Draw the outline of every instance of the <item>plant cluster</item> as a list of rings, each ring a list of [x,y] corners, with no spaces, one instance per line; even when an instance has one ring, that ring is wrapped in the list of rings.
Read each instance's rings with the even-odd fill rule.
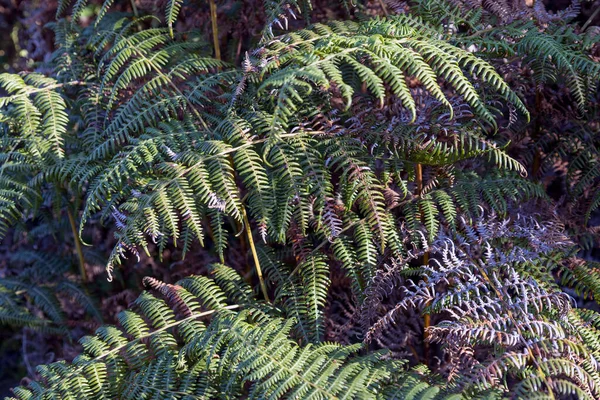
[[[600,398],[600,319],[596,302],[600,294],[598,210],[600,206],[599,37],[588,21],[578,24],[579,1],[560,11],[548,11],[541,1],[434,1],[342,3],[334,6],[307,1],[278,1],[198,4],[180,1],[88,4],[85,0],[58,3],[55,20],[49,24],[56,42],[45,71],[0,74],[0,182],[0,236],[9,241],[5,271],[0,271],[0,323],[22,331],[70,337],[87,330],[77,357],[36,367],[31,378],[12,390],[11,399],[64,398],[108,399],[279,398],[323,399]],[[140,280],[146,290],[133,301],[130,271],[150,262],[155,273]],[[121,294],[109,296],[101,280],[120,287]],[[128,298],[120,313],[113,305]]]

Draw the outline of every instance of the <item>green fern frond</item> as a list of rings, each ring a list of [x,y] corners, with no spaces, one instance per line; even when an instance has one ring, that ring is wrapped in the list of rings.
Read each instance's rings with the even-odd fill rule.
[[[2,112],[3,122],[13,121],[18,124],[24,139],[27,139],[26,145],[33,154],[42,157],[53,156],[59,158],[64,157],[64,138],[68,121],[68,117],[65,111],[66,107],[65,100],[54,90],[61,86],[54,79],[38,74],[28,74],[22,77],[18,75],[4,73],[0,75],[0,86],[7,91],[8,96],[0,99],[0,108]]]
[[[247,389],[249,398],[259,398],[267,394],[274,398],[336,398],[342,394],[357,399],[376,398],[401,379],[404,362],[385,359],[384,352],[372,352],[367,355],[359,355],[362,345],[343,346],[331,343],[300,345],[290,335],[296,322],[275,317],[253,308],[259,303],[248,304],[246,309],[239,312],[232,312],[238,305],[220,305],[218,309],[201,312],[196,308],[189,316],[177,320],[163,301],[145,292],[135,303],[142,313],[124,311],[119,318],[122,329],[106,326],[98,329],[94,337],[87,337],[81,340],[84,350],[71,364],[60,362],[38,368],[43,380],[13,390],[13,399],[24,399],[33,396],[84,396],[89,399],[118,398],[136,398],[150,396],[210,396],[223,391],[239,395]],[[247,288],[237,292],[239,276],[229,270],[218,278],[235,296],[248,296]],[[196,288],[196,294],[208,299],[219,291],[218,286],[207,281]],[[206,328],[198,319],[213,316]],[[194,299],[182,300],[192,309]],[[157,281],[151,284],[157,288],[164,284]],[[225,271],[223,266],[216,266],[216,271]],[[177,343],[176,337],[184,341],[180,347]]]
[[[372,30],[369,24],[363,26],[352,23],[324,25],[317,25],[311,30],[306,30],[287,35],[268,44],[260,55],[266,60],[266,64],[261,70],[262,75],[268,74],[259,89],[259,93],[276,91],[277,95],[274,100],[274,113],[280,126],[286,127],[290,117],[306,97],[317,87],[329,88],[332,83],[339,87],[348,107],[357,85],[344,77],[351,71],[364,83],[382,107],[385,97],[384,83],[388,84],[394,94],[403,100],[403,105],[411,111],[414,121],[416,112],[414,101],[404,81],[405,76],[414,76],[437,99],[448,107],[452,116],[452,106],[436,81],[438,77],[444,77],[448,82],[464,99],[482,120],[495,125],[494,117],[485,106],[462,69],[467,69],[476,74],[527,116],[527,109],[490,65],[468,52],[441,41],[435,40],[414,30],[404,28],[405,19],[390,19],[377,23],[377,27],[386,23],[393,25],[394,29],[388,28],[386,36]]]
[[[566,77],[566,82],[574,97],[581,111],[585,110],[587,102],[587,96],[588,88],[583,77],[587,77],[597,81],[600,76],[600,66],[579,52],[577,47],[562,43],[551,35],[543,34],[536,30],[530,30],[517,44],[516,49],[518,53],[535,56],[537,60],[542,60],[549,59],[554,66]]]

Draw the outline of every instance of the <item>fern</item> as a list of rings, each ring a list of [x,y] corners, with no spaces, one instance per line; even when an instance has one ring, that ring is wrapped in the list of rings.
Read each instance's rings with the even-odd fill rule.
[[[203,48],[200,42],[170,35],[168,29],[154,28],[137,31],[134,22],[122,19],[103,20],[97,26],[98,35],[87,33],[89,55],[74,59],[97,70],[97,80],[80,92],[84,122],[81,151],[36,179],[38,186],[46,180],[71,182],[77,192],[87,192],[80,228],[99,211],[105,221],[112,218],[120,230],[118,243],[109,259],[109,272],[129,251],[139,255],[139,249],[149,252],[148,236],[163,250],[170,239],[175,243],[183,239],[186,252],[191,238],[205,243],[205,220],[211,221],[221,258],[226,244],[225,229],[213,223],[231,216],[241,225],[246,207],[263,241],[281,241],[292,223],[307,231],[309,220],[307,196],[316,196],[312,206],[314,215],[322,214],[329,198],[341,196],[346,211],[358,206],[382,251],[396,234],[387,221],[384,198],[379,194],[386,185],[363,159],[366,148],[334,136],[311,151],[320,131],[308,129],[287,133],[313,117],[309,113],[310,103],[302,104],[305,93],[315,100],[327,94],[319,89],[329,87],[331,80],[349,106],[359,85],[364,83],[381,103],[394,94],[416,119],[416,102],[404,79],[414,74],[440,104],[454,108],[436,81],[443,77],[482,120],[495,124],[493,117],[465,72],[469,70],[526,114],[525,108],[492,67],[469,53],[432,38],[436,30],[412,18],[400,17],[357,24],[348,22],[323,25],[272,40],[256,51],[243,77],[236,70],[210,71],[228,66],[195,53]],[[443,145],[435,151],[445,164],[484,154],[478,151],[449,157],[449,149]],[[255,94],[261,98],[271,90],[278,95],[245,111],[244,103]],[[491,146],[493,156],[502,167],[522,168]],[[239,79],[246,83],[242,95],[231,92]],[[330,238],[330,224],[316,224],[317,229]],[[328,183],[344,170],[337,188]],[[437,225],[430,222],[431,235],[435,235]],[[133,92],[122,98],[123,93],[133,87]],[[318,181],[307,183],[306,176]],[[289,169],[290,162],[300,169]]]
[[[404,80],[404,76],[415,76],[433,96],[452,110],[450,103],[436,82],[437,75],[445,78],[484,121],[494,124],[494,119],[481,100],[479,95],[461,69],[468,67],[497,90],[526,115],[526,110],[522,103],[502,81],[492,67],[465,51],[431,39],[410,26],[415,23],[402,17],[380,21],[374,21],[361,25],[349,23],[328,26],[318,25],[312,30],[303,31],[285,36],[275,41],[260,54],[268,60],[261,73],[272,73],[259,87],[259,93],[276,89],[278,94],[274,101],[277,124],[285,128],[288,119],[304,96],[311,93],[312,88],[306,85],[306,81],[326,87],[332,82],[338,87],[345,102],[348,106],[355,90],[351,82],[344,79],[344,73],[352,73],[363,82],[382,106],[385,98],[384,84],[389,85],[392,93],[402,100],[403,105],[416,117],[416,105]],[[361,63],[361,59],[369,60],[369,64]],[[275,66],[280,71],[274,73]]]
[[[277,316],[277,310],[251,300],[247,303],[235,304],[220,303],[217,308],[201,311],[200,306],[210,307],[210,298],[232,299],[226,293],[234,297],[247,298],[248,289],[239,286],[240,278],[223,266],[215,266],[221,272],[219,280],[226,292],[218,285],[208,280],[191,294],[184,288],[203,277],[191,277],[175,285],[166,285],[155,280],[149,281],[168,301],[177,293],[179,308],[183,303],[191,312],[177,319],[165,301],[145,292],[135,303],[140,312],[124,311],[119,317],[121,328],[105,327],[99,328],[95,336],[81,339],[84,353],[77,357],[72,364],[59,363],[38,367],[44,380],[14,389],[14,398],[27,398],[31,396],[84,396],[91,399],[112,397],[131,398],[172,395],[213,396],[220,392],[240,395],[246,391],[249,398],[262,397],[267,394],[273,398],[335,398],[343,393],[354,398],[374,398],[384,389],[403,381],[397,373],[403,370],[403,363],[385,359],[382,352],[375,352],[365,356],[358,355],[361,345],[343,346],[329,343],[301,346],[290,337],[294,319],[284,320]],[[211,321],[206,326],[201,319],[209,316]]]
[[[449,15],[452,23],[456,25],[465,24],[471,28],[467,35],[454,34],[450,42],[473,49],[483,56],[518,56],[532,68],[535,81],[539,85],[556,82],[560,77],[564,79],[581,113],[585,111],[589,103],[589,95],[595,92],[600,71],[597,64],[587,56],[587,50],[599,39],[575,32],[571,27],[549,24],[552,21],[566,21],[575,17],[579,12],[579,1],[574,1],[570,7],[553,15],[546,11],[542,2],[536,0],[534,8],[525,7],[523,2],[512,1],[492,2],[480,2],[479,6],[485,8],[510,24],[485,28],[490,18],[483,18],[461,1],[444,1],[424,2],[419,4],[419,10],[423,10],[422,14],[435,21],[439,20],[439,15]],[[525,19],[531,15],[543,25],[539,27]],[[454,10],[446,14],[440,10]]]
[[[312,4],[310,1],[284,0],[272,0],[270,1],[265,1],[264,4],[265,11],[267,15],[265,25],[263,29],[261,41],[266,41],[274,38],[273,28],[279,28],[283,30],[288,28],[289,19],[297,19],[300,15],[304,14],[305,19],[309,20],[309,15],[305,15],[312,10]]]
[[[39,330],[46,333],[64,335],[68,332],[66,324],[67,320],[66,312],[68,301],[77,304],[87,315],[102,323],[102,317],[95,302],[80,284],[74,279],[66,274],[70,266],[70,262],[63,258],[40,252],[28,251],[20,251],[10,255],[9,262],[13,268],[20,267],[21,271],[19,275],[0,277],[0,323],[11,328],[20,328],[24,327]]]
[[[0,120],[3,126],[0,179],[1,183],[0,198],[0,236],[4,236],[10,225],[16,223],[25,210],[34,209],[39,202],[39,194],[28,182],[41,168],[50,166],[57,160],[64,158],[65,154],[64,145],[68,120],[65,101],[55,90],[60,86],[54,79],[45,77],[39,74],[29,74],[23,77],[16,75],[0,74],[0,85],[9,95],[0,99],[0,108],[4,110]]]
[[[306,1],[233,2],[206,10],[178,0],[151,5],[162,9],[156,16],[143,15],[149,4],[106,1],[97,10],[83,0],[59,2],[54,30],[57,50],[50,56],[48,77],[37,73],[1,74],[0,85],[6,94],[0,101],[0,237],[13,235],[15,248],[39,243],[59,255],[77,255],[80,279],[68,273],[73,263],[24,251],[14,253],[8,275],[0,278],[0,323],[66,335],[70,319],[64,304],[79,303],[78,311],[100,319],[88,294],[98,289],[83,242],[106,254],[107,279],[127,289],[135,279],[147,289],[118,318],[118,326],[103,326],[81,340],[82,352],[72,361],[40,366],[36,377],[13,390],[13,398],[374,398],[461,398],[598,397],[598,313],[576,308],[569,294],[596,301],[599,292],[596,264],[583,260],[598,240],[594,219],[600,200],[594,92],[600,71],[593,58],[597,39],[568,22],[578,11],[578,1],[562,12],[549,13],[538,0],[532,8],[515,1],[462,1],[368,2],[325,7],[349,19],[331,22],[320,4]],[[236,42],[223,53],[225,61],[214,59],[204,37],[208,30]],[[127,275],[150,264],[163,279]],[[98,13],[86,26],[78,25],[87,8]],[[554,187],[558,181],[567,196],[557,202]],[[258,9],[255,16],[239,15],[239,10]],[[409,13],[387,15],[391,9]]]
[[[425,249],[432,254],[433,262],[421,268],[423,279],[418,282],[407,281],[404,285],[404,294],[401,301],[366,330],[365,340],[369,342],[380,336],[385,336],[397,315],[414,308],[426,314],[437,314],[441,317],[436,324],[426,327],[428,342],[441,344],[450,361],[446,366],[449,382],[468,392],[501,389],[511,396],[525,397],[533,390],[550,395],[566,396],[574,395],[580,398],[595,398],[599,376],[595,363],[595,349],[585,347],[587,338],[580,336],[570,298],[564,293],[555,291],[553,282],[549,286],[532,278],[529,264],[553,251],[569,245],[569,240],[560,233],[560,226],[540,224],[534,220],[497,221],[494,216],[482,216],[472,225],[464,223],[458,232],[442,236]],[[407,266],[400,261],[385,270],[369,293],[369,297],[381,296],[403,282],[397,275],[407,271]],[[521,244],[503,251],[500,243],[517,237]],[[373,310],[373,299],[364,304]]]

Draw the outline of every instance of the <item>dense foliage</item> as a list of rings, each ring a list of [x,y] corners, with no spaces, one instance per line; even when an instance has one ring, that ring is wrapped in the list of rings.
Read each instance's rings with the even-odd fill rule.
[[[86,333],[68,359],[40,365],[12,393],[10,399],[64,398],[107,399],[277,398],[322,399],[600,398],[600,273],[598,268],[600,189],[600,31],[589,20],[578,21],[582,5],[576,0],[566,9],[549,12],[541,1],[388,1],[324,5],[307,1],[223,2],[107,2],[100,4],[63,0],[56,5],[54,53],[35,71],[0,74],[0,224],[6,261],[0,273],[0,323],[21,336],[24,357],[27,353],[26,335],[70,340]],[[143,279],[135,271],[154,265]],[[140,282],[146,290],[133,296]]]

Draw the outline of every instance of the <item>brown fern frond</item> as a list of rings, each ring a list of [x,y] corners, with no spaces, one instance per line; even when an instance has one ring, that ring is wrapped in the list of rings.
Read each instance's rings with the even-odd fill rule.
[[[192,315],[192,311],[186,304],[179,292],[184,287],[165,283],[155,278],[149,277],[144,277],[142,283],[143,281],[144,286],[148,287],[160,293],[165,299],[171,308],[184,318]]]

